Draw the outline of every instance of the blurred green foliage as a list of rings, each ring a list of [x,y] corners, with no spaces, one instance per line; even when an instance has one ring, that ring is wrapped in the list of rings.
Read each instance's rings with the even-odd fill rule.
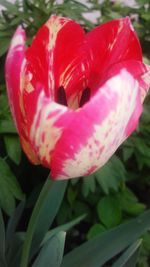
[[[28,208],[32,208],[42,185],[46,178],[48,171],[41,167],[33,167],[27,160],[21,150],[18,136],[10,115],[9,107],[6,95],[6,91],[4,73],[4,66],[6,53],[12,36],[17,26],[21,24],[26,28],[27,36],[27,43],[30,44],[32,38],[38,29],[48,18],[52,14],[57,14],[70,17],[76,20],[88,31],[97,25],[107,21],[113,19],[128,15],[131,19],[140,39],[142,47],[145,62],[149,63],[150,57],[150,3],[145,0],[137,0],[138,7],[132,7],[126,6],[117,1],[104,0],[100,5],[99,1],[89,0],[90,7],[82,3],[82,1],[64,0],[62,4],[57,4],[56,1],[36,0],[24,0],[23,2],[17,1],[13,4],[5,0],[0,0],[0,3],[4,8],[0,15],[0,121],[0,206],[8,216],[14,211],[16,201],[21,200],[26,196],[28,205]],[[83,222],[77,227],[73,229],[68,238],[70,242],[67,246],[67,251],[76,246],[81,242],[87,239],[91,239],[98,234],[120,224],[128,221],[141,213],[150,206],[150,100],[150,94],[145,101],[143,114],[138,129],[118,150],[108,163],[93,175],[79,179],[74,179],[69,182],[63,202],[54,222],[59,225],[75,219],[76,217],[86,213],[87,215]],[[148,233],[143,236],[143,242],[137,266],[140,267],[145,267],[149,266],[150,241],[150,234]],[[90,17],[85,19],[82,13],[93,12],[98,9],[100,13],[96,23],[91,22]]]

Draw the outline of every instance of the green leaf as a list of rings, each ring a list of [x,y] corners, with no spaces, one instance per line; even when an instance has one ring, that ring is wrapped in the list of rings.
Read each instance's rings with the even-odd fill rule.
[[[58,225],[66,224],[64,223],[69,220],[70,220],[72,212],[72,209],[71,209],[69,204],[67,200],[65,199],[64,199],[61,205],[58,213],[56,218],[57,224]],[[83,212],[80,214],[76,214],[78,215],[74,217],[78,217],[80,215],[84,213],[85,213],[85,209],[84,212]]]
[[[18,12],[18,7],[14,4],[6,0],[0,0],[0,5],[1,5],[7,9],[10,11],[8,12],[12,12],[17,14]]]
[[[9,133],[16,133],[16,130],[14,125],[12,121],[13,120],[0,120],[0,134]]]
[[[77,195],[77,190],[74,188],[70,186],[71,187],[68,187],[67,193],[67,197],[68,203],[71,205],[69,206],[73,206],[74,203]]]
[[[122,210],[129,214],[134,215],[138,215],[144,211],[146,207],[143,203],[139,203],[137,202],[138,200],[136,196],[134,195],[132,191],[126,188],[123,190],[118,194],[119,198],[118,200],[120,204]]]
[[[119,259],[111,266],[114,267],[135,267],[137,262],[137,258],[139,253],[139,248],[142,242],[142,240],[139,240],[135,242],[119,257]]]
[[[103,225],[99,224],[94,224],[90,229],[87,235],[87,238],[90,239],[96,236],[101,233],[105,232],[106,230],[106,229]]]
[[[56,215],[62,201],[65,191],[67,183],[67,181],[59,181],[51,182],[49,178],[48,178],[45,183],[37,201],[31,216],[28,227],[24,244],[20,267],[27,267],[28,265],[29,257],[31,258],[37,251],[44,236],[51,225]]]
[[[25,233],[23,232],[19,232],[15,233],[12,237],[12,240],[10,240],[11,245],[9,247],[6,252],[6,254],[7,262],[8,266],[15,267],[20,267],[20,262],[22,250],[23,245],[25,237]]]
[[[73,211],[74,217],[80,216],[81,215],[85,213],[87,214],[86,220],[88,221],[90,217],[91,213],[91,210],[88,204],[87,206],[87,203],[82,201],[76,201],[74,207]]]
[[[10,40],[10,38],[8,38],[4,37],[6,38],[1,38],[0,54],[0,57],[5,54],[9,46]]]
[[[41,246],[53,236],[59,232],[62,231],[67,231],[71,228],[79,223],[84,219],[86,215],[82,215],[68,223],[64,224],[53,229],[47,232],[41,244]]]
[[[65,239],[66,235],[65,232],[60,232],[58,233],[47,241],[41,250],[37,258],[32,266],[33,267],[60,267],[62,260],[64,248]]]
[[[8,222],[6,233],[6,248],[8,248],[12,243],[13,237],[15,233],[17,227],[22,214],[24,209],[25,203],[26,202],[22,201],[15,210],[10,218]]]
[[[10,110],[8,102],[8,99],[6,93],[6,86],[2,84],[0,84],[0,107],[1,105],[0,114],[0,120],[3,120],[4,118],[8,120],[9,119],[11,119]],[[0,38],[4,38],[2,37],[0,37]]]
[[[125,187],[125,189],[121,191],[120,196],[121,199],[120,200],[122,199],[128,201],[129,203],[134,202],[132,203],[137,203],[138,199],[136,196],[129,188]],[[126,202],[123,204],[126,205]]]
[[[114,195],[112,196],[107,196],[102,198],[98,204],[97,209],[99,218],[104,225],[108,228],[114,227],[114,226],[118,225],[121,221],[122,215],[120,206],[118,202],[118,198]]]
[[[134,219],[128,222],[97,236],[86,242],[75,249],[69,253],[64,257],[62,267],[74,267],[78,266],[83,267],[99,267],[103,265],[107,261],[113,257],[118,254],[128,246],[138,239],[138,238],[150,228],[150,209],[141,215]]]
[[[149,146],[146,144],[145,139],[140,138],[136,137],[132,138],[133,143],[138,152],[140,152],[140,154],[149,158],[150,158],[150,153]]]
[[[87,197],[90,192],[94,193],[96,189],[96,185],[94,177],[94,175],[89,175],[91,176],[84,177],[82,181],[82,193],[84,197]]]
[[[0,209],[0,265],[1,267],[5,267],[6,266],[5,253],[5,229],[2,213]]]
[[[102,188],[105,193],[108,194],[110,189],[112,189],[115,191],[117,191],[121,182],[125,180],[125,170],[124,166],[119,158],[115,155],[108,161],[108,163],[104,165],[101,169],[97,171],[94,175],[96,179]]]
[[[15,208],[15,198],[21,200],[23,199],[23,194],[20,188],[20,186],[16,178],[13,174],[8,165],[1,157],[0,160],[0,207],[4,209],[6,213],[10,215],[14,210]]]
[[[146,205],[145,205],[141,203],[129,203],[131,204],[127,203],[129,204],[125,207],[124,206],[124,211],[128,212],[127,213],[135,216],[140,214],[141,213],[146,209]]]
[[[150,251],[150,232],[146,233],[142,236],[143,241],[143,245],[146,250],[149,251]]]
[[[17,164],[21,163],[20,162],[21,156],[21,150],[19,138],[17,135],[5,135],[4,138],[6,149],[9,157]]]
[[[124,161],[126,161],[133,155],[134,151],[135,150],[131,147],[126,147],[125,144],[122,151],[123,153],[123,157]]]

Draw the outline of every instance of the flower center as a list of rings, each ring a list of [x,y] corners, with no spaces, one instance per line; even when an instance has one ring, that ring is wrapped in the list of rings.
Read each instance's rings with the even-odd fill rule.
[[[85,103],[89,101],[91,93],[90,87],[89,89],[88,87],[83,90],[79,104],[79,107],[82,107]]]
[[[63,86],[61,86],[58,88],[57,95],[57,102],[62,105],[67,106],[68,106],[66,94],[65,90]],[[84,89],[81,96],[79,103],[79,108],[83,106],[85,103],[89,101],[91,95],[91,91],[89,87],[88,87]]]
[[[63,86],[61,86],[58,88],[57,95],[58,103],[64,105],[65,106],[69,106],[67,104],[67,100],[65,91]]]

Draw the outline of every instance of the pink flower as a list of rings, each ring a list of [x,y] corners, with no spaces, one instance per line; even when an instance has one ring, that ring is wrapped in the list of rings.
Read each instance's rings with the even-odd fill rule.
[[[14,120],[20,136],[22,146],[29,159],[35,164],[42,164],[51,169],[51,175],[53,179],[66,179],[74,177],[88,175],[104,165],[124,140],[136,129],[142,110],[142,103],[147,93],[150,83],[150,68],[142,63],[142,54],[139,41],[128,17],[112,21],[97,27],[90,32],[86,34],[79,24],[70,19],[56,16],[51,16],[49,20],[41,27],[34,38],[31,47],[25,48],[25,31],[19,26],[13,37],[7,57],[6,64],[6,78],[9,100]]]

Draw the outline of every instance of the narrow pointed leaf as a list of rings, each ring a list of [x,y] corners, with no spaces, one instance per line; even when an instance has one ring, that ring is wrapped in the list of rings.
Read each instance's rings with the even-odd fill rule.
[[[62,260],[64,248],[65,238],[66,235],[65,232],[60,232],[58,233],[47,241],[41,250],[39,255],[32,266],[33,267],[60,267]]]
[[[1,267],[5,267],[6,266],[5,257],[5,229],[2,213],[0,209],[0,265]]]
[[[7,248],[12,241],[14,233],[15,235],[15,231],[16,229],[18,224],[24,209],[25,203],[26,202],[22,201],[15,210],[14,212],[10,218],[7,226],[6,235],[6,246]]]
[[[106,232],[95,237],[72,251],[65,256],[61,267],[74,267],[78,266],[82,267],[86,266],[87,267],[99,267],[103,265],[107,261],[119,253],[137,239],[150,228],[150,209],[141,215],[134,219],[113,229]]]
[[[82,215],[68,223],[64,224],[53,229],[47,232],[44,239],[43,240],[41,244],[42,247],[45,243],[46,242],[56,234],[61,231],[67,231],[74,226],[79,223],[81,223],[79,222],[85,218],[85,215]]]
[[[23,248],[23,252],[21,260],[21,264],[20,267],[27,267],[28,265],[29,258],[31,259],[32,257],[37,251],[44,236],[50,227],[56,215],[62,201],[65,191],[67,183],[67,181],[65,181],[51,182],[49,178],[48,178],[44,185],[42,190],[37,201],[34,209],[30,219],[26,235],[25,242]]]
[[[135,242],[119,257],[119,259],[111,266],[114,267],[135,267],[136,265],[139,249],[140,246],[142,242],[142,240],[139,240]]]
[[[10,168],[6,161],[4,159],[0,158],[0,205],[3,210],[8,214],[11,215],[13,212],[15,208],[15,198],[22,200],[24,197],[19,184],[16,178]]]
[[[22,251],[24,241],[25,237],[25,233],[23,232],[18,232],[14,234],[11,241],[11,246],[8,247],[10,248],[6,251],[6,255],[7,261],[8,266],[15,267],[20,267],[20,263]]]

